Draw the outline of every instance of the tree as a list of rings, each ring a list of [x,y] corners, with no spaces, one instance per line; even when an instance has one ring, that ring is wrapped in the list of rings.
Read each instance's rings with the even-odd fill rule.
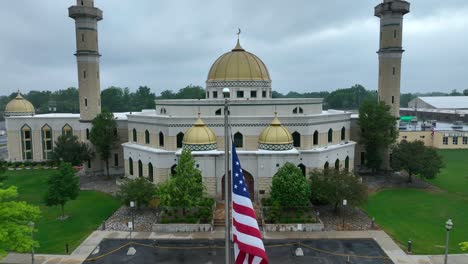
[[[422,141],[415,141],[411,142],[404,141],[394,146],[392,152],[392,160],[391,165],[394,170],[405,170],[408,174],[408,182],[412,182],[412,175],[419,175],[423,178],[431,179],[435,177],[444,166],[442,158],[434,148],[426,147]]]
[[[37,247],[39,244],[31,239],[31,232],[33,231],[29,225],[29,222],[34,222],[38,220],[41,212],[39,208],[22,201],[16,201],[18,194],[16,186],[11,186],[5,189],[0,186],[0,259],[5,255],[7,251],[24,252],[30,251],[33,246]]]
[[[101,92],[102,108],[107,110],[111,112],[121,112],[130,111],[129,106],[129,102],[125,100],[124,95],[124,91],[122,88],[111,86]]]
[[[463,94],[464,96],[468,96],[468,89],[464,89],[466,90],[463,90]]]
[[[132,94],[132,101],[133,107],[131,108],[136,111],[140,111],[143,109],[154,109],[155,107],[155,103],[154,101],[156,97],[154,93],[151,92],[151,89],[146,86],[140,86],[135,93]]]
[[[52,159],[56,161],[61,161],[70,163],[75,166],[81,164],[85,161],[94,158],[94,153],[90,146],[84,142],[80,142],[77,136],[64,134],[64,135],[59,136],[55,142],[52,154]]]
[[[365,185],[361,183],[356,176],[351,172],[344,170],[329,169],[321,171],[317,170],[310,172],[311,188],[311,195],[313,203],[331,204],[334,208],[336,213],[344,198],[352,206],[359,206],[367,200],[367,190]]]
[[[272,202],[276,201],[280,206],[285,207],[298,207],[307,206],[309,203],[311,191],[308,183],[302,172],[298,167],[291,163],[287,162],[281,167],[273,177],[272,181],[271,196]]]
[[[203,187],[201,172],[195,166],[195,162],[189,150],[184,149],[181,155],[177,166],[175,170],[175,174],[171,176],[171,178],[159,186],[157,194],[159,195],[161,205],[173,207],[181,207],[183,211],[184,216],[187,208],[193,207],[199,205],[203,197],[204,185]]]
[[[115,119],[112,113],[104,110],[92,121],[92,128],[90,134],[90,139],[91,143],[96,147],[96,151],[104,162],[105,160],[107,177],[109,177],[109,159],[111,155],[111,152],[116,145],[118,143],[119,139],[117,131],[117,124]]]
[[[7,175],[5,173],[6,169],[6,165],[7,166],[5,161],[4,160],[0,160],[0,185],[1,187],[1,182],[5,181],[7,179]]]
[[[366,166],[372,169],[374,172],[381,167],[384,154],[388,147],[395,142],[398,135],[398,132],[396,128],[396,118],[390,114],[390,107],[383,102],[378,102],[367,100],[361,106],[359,110],[359,120],[358,120],[360,128],[360,143],[364,145],[366,156]]]
[[[155,196],[156,188],[152,183],[145,178],[138,178],[134,179],[128,179],[121,185],[117,196],[121,199],[122,203],[128,205],[131,201],[135,201],[138,209],[142,205],[147,206],[151,199]]]
[[[51,175],[47,182],[48,184],[48,188],[45,195],[44,200],[47,206],[51,206],[60,205],[62,215],[61,219],[64,220],[65,218],[64,208],[67,202],[71,200],[75,200],[78,196],[80,190],[79,183],[79,178],[75,175],[75,171],[72,167],[70,163],[61,162],[58,172]]]
[[[462,251],[468,251],[468,242],[463,242],[459,243],[459,245]]]

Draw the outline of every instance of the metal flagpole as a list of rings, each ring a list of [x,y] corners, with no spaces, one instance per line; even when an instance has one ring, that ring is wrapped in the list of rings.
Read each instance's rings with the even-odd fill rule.
[[[230,208],[229,195],[230,190],[229,187],[229,176],[230,178],[229,169],[229,147],[230,143],[229,136],[228,118],[229,112],[229,100],[230,92],[229,88],[223,88],[223,94],[225,99],[224,110],[224,125],[225,131],[224,129],[225,153],[225,175],[224,184],[225,198],[224,196],[225,202],[225,261],[226,264],[230,264],[230,225],[229,212]]]

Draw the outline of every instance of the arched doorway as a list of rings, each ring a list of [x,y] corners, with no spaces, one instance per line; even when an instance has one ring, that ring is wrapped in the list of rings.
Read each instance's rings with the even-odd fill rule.
[[[254,200],[255,196],[254,195],[254,180],[253,176],[248,172],[249,171],[243,170],[243,173],[247,187],[250,197],[251,200]],[[222,195],[221,199],[224,200],[225,194],[225,176],[223,175],[221,184],[222,186]],[[229,190],[231,190],[231,177],[229,177]],[[229,176],[231,173],[232,172],[229,172]]]
[[[305,178],[306,175],[306,168],[304,164],[299,164],[298,166],[302,173]]]

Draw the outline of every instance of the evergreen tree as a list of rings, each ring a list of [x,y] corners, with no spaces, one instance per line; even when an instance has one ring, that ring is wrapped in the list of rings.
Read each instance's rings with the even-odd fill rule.
[[[78,195],[80,190],[79,185],[79,178],[75,175],[75,171],[72,167],[70,163],[66,163],[62,162],[57,173],[52,174],[48,180],[48,188],[44,198],[44,200],[47,206],[51,206],[60,205],[62,215],[62,219],[65,219],[65,215],[64,208],[66,204],[69,200],[75,200]]]
[[[277,202],[280,206],[285,207],[297,207],[308,206],[310,198],[311,191],[308,183],[306,178],[298,167],[291,163],[287,162],[281,167],[273,177],[272,182],[271,195],[272,201]]]
[[[64,135],[59,136],[55,142],[52,154],[52,159],[56,161],[61,161],[70,163],[75,166],[83,163],[83,162],[93,158],[94,157],[94,153],[88,144],[84,143],[85,142],[80,142],[77,136],[64,134]]]
[[[187,208],[193,207],[199,205],[203,197],[204,185],[203,187],[201,172],[195,166],[195,162],[189,150],[184,149],[179,159],[178,165],[175,170],[175,175],[172,175],[169,180],[159,186],[158,190],[158,194],[162,206],[182,207],[184,216]]]
[[[95,146],[96,150],[100,157],[106,164],[106,169],[107,177],[109,177],[109,160],[111,156],[111,152],[115,147],[119,140],[117,129],[117,123],[112,113],[104,110],[92,121],[92,128],[90,134],[90,139],[91,143]]]
[[[369,101],[364,101],[359,110],[359,120],[358,120],[360,128],[360,143],[364,145],[366,156],[366,166],[374,171],[380,169],[383,161],[385,151],[395,142],[398,135],[398,132],[396,126],[396,118],[390,114],[390,107],[383,102]]]

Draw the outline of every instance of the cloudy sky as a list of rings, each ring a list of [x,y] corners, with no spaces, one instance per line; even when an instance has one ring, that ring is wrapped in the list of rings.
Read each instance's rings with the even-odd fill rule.
[[[241,43],[244,48],[260,57],[268,66],[273,82],[273,89],[282,92],[295,91],[299,92],[329,90],[347,87],[359,83],[370,89],[376,89],[378,65],[376,52],[378,45],[379,19],[373,16],[373,8],[380,0],[333,0],[321,1],[299,0],[137,0],[95,0],[95,5],[104,11],[104,20],[99,23],[99,34],[101,58],[101,87],[117,86],[135,89],[141,85],[148,85],[156,94],[166,89],[178,89],[190,84],[204,86],[208,70],[217,57],[233,48],[235,44],[237,28],[242,28]],[[76,66],[73,54],[75,50],[74,21],[68,17],[67,8],[76,2],[72,0],[16,0],[3,5],[0,10],[0,94],[9,94],[19,88],[23,91],[36,90],[55,90],[77,85]],[[454,89],[462,90],[468,87],[468,0],[411,0],[411,13],[405,16],[402,92],[450,91]]]

